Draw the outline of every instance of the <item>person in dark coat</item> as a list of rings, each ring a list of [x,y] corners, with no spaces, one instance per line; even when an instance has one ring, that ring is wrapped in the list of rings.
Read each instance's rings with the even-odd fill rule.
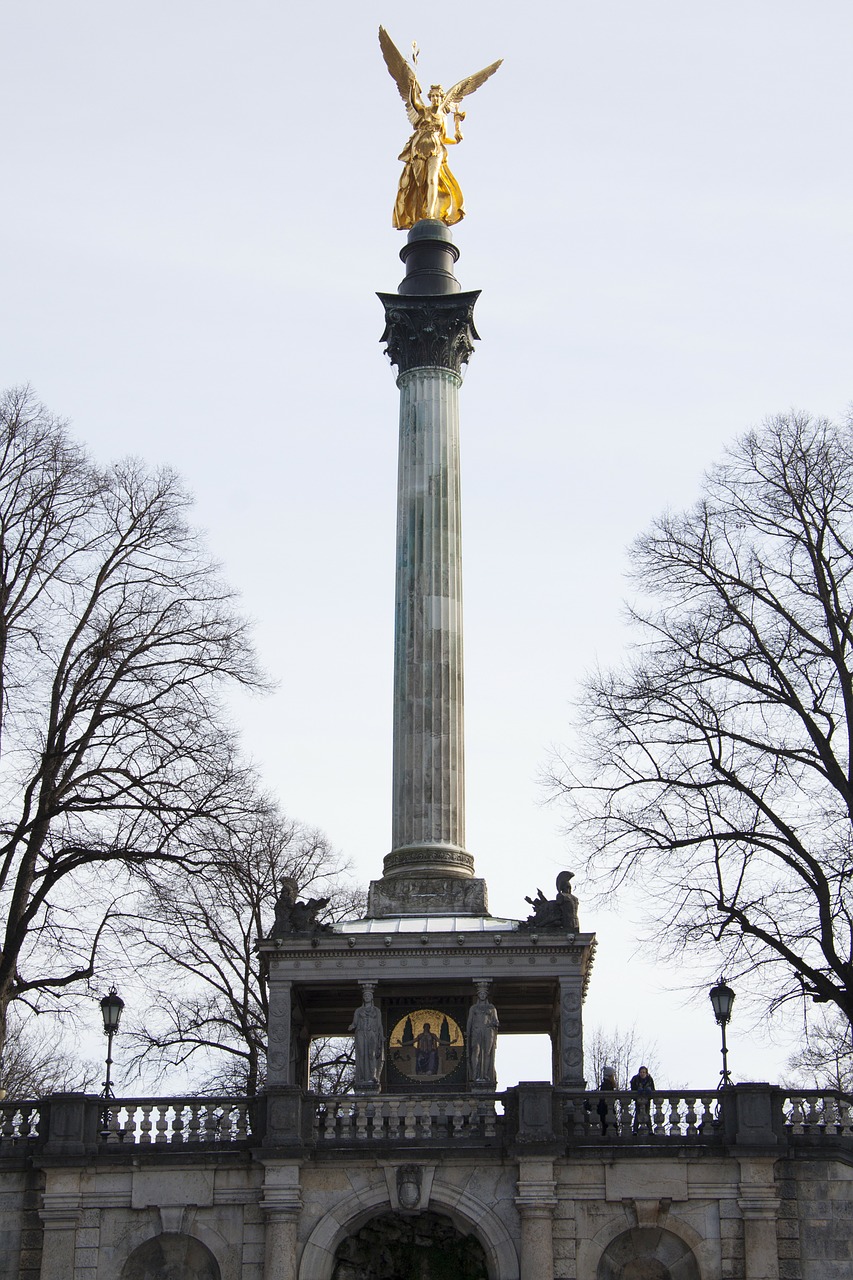
[[[649,1097],[655,1090],[654,1081],[648,1070],[647,1066],[641,1065],[635,1075],[630,1080],[630,1091],[638,1095],[635,1103],[634,1128],[635,1133],[642,1127],[646,1129],[650,1129],[650,1102]]]
[[[618,1133],[618,1126],[615,1122],[615,1099],[608,1104],[608,1100],[601,1098],[596,1108],[601,1122],[601,1130],[603,1135],[607,1135],[608,1127]],[[615,1069],[609,1066],[604,1066],[602,1070],[602,1078],[599,1088],[599,1092],[617,1092],[618,1088]],[[610,1122],[608,1125],[608,1110],[610,1110]]]

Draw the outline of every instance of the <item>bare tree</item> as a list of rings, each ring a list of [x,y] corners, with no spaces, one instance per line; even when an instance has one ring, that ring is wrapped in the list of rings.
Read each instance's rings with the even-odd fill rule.
[[[583,707],[583,747],[578,764],[555,769],[556,790],[569,802],[570,828],[584,837],[591,867],[612,892],[631,883],[653,905],[655,933],[679,955],[686,945],[711,955],[715,974],[722,958],[728,974],[755,974],[755,986],[770,1009],[803,992],[853,1017],[853,915],[853,428],[793,413],[745,436],[707,477],[703,497],[691,511],[662,517],[632,548],[633,578],[641,597],[631,614],[641,638],[623,669],[597,674],[589,683]]]
[[[0,1058],[0,1097],[7,1099],[29,1099],[42,1097],[56,1092],[73,1091],[90,1091],[97,1086],[102,1067],[80,1060],[58,1040],[53,1025],[43,1026],[38,1019],[15,1017],[13,1005],[8,1022],[6,1038]]]
[[[809,1028],[803,1048],[790,1058],[787,1065],[794,1085],[853,1093],[853,1048],[850,1025],[835,1009],[831,1011],[821,1010]]]
[[[97,467],[27,390],[7,393],[0,403],[0,917],[0,1049],[10,1002],[22,999],[37,1007],[66,995],[95,973],[97,948],[107,939],[119,899],[153,867],[186,858],[204,859],[229,825],[244,779],[218,707],[219,690],[229,683],[256,685],[260,682],[243,623],[196,533],[185,522],[190,499],[171,471],[150,472],[133,459],[106,469]]]
[[[197,1085],[205,1089],[253,1095],[262,1087],[265,1071],[268,1007],[267,984],[256,940],[269,934],[283,878],[294,880],[303,894],[318,891],[330,898],[327,920],[357,911],[362,897],[346,882],[346,865],[320,832],[283,819],[274,806],[259,799],[200,877],[177,866],[156,879],[128,927],[137,965],[144,967],[151,1004],[134,1023],[135,1067],[194,1067]],[[349,1043],[319,1039],[312,1047],[312,1069],[319,1073],[317,1087],[327,1092],[348,1076],[351,1060]]]
[[[658,1074],[655,1045],[643,1040],[638,1032],[635,1024],[625,1029],[615,1026],[610,1031],[598,1025],[585,1034],[585,1070],[589,1087],[597,1090],[603,1078],[603,1068],[608,1065],[615,1070],[618,1087],[624,1090],[628,1088],[629,1081],[641,1065],[646,1065],[659,1087],[663,1085],[663,1080],[657,1078]]]

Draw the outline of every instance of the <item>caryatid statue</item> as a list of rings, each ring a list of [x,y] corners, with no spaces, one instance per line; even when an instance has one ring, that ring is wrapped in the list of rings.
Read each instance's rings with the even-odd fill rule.
[[[355,1066],[354,1088],[358,1091],[374,1091],[379,1089],[385,1053],[385,1041],[384,1030],[380,1013],[374,1003],[373,982],[362,982],[363,1004],[355,1011],[349,1030],[354,1032]]]
[[[425,104],[416,73],[393,43],[385,29],[379,26],[379,41],[387,67],[398,88],[414,131],[399,157],[404,164],[393,214],[393,225],[399,229],[409,229],[422,219],[438,220],[449,226],[459,222],[465,214],[462,192],[447,163],[447,146],[462,142],[461,126],[466,114],[460,109],[461,101],[481,86],[501,65],[502,59],[461,80],[446,92],[441,85],[431,85]],[[452,112],[455,132],[451,135],[447,128],[447,118]]]
[[[480,981],[476,983],[478,997],[469,1010],[466,1029],[469,1085],[492,1088],[496,1087],[495,1054],[499,1022],[496,1008],[488,999],[489,981]]]

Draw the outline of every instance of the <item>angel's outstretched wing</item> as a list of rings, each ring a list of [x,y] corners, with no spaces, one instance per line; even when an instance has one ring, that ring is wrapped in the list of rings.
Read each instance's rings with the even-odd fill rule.
[[[422,106],[420,86],[414,71],[394,44],[384,27],[379,26],[379,43],[388,69],[397,86],[406,108],[410,123],[416,126],[419,117],[412,103]]]
[[[458,82],[445,94],[443,105],[445,110],[449,111],[465,97],[473,93],[489,78],[496,72],[502,63],[503,59],[499,59],[482,70],[464,78]]]

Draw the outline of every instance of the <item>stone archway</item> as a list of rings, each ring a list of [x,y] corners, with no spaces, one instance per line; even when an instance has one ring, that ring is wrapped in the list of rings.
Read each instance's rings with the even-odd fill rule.
[[[519,1280],[519,1264],[515,1245],[501,1213],[468,1191],[444,1185],[437,1178],[430,1189],[429,1210],[450,1220],[462,1236],[474,1234],[479,1241],[486,1255],[488,1280]],[[392,1212],[387,1185],[370,1187],[362,1188],[343,1198],[320,1219],[303,1248],[298,1269],[298,1280],[331,1280],[339,1247],[346,1238],[356,1233],[371,1219]]]
[[[358,1231],[341,1242],[336,1252],[332,1280],[490,1280],[484,1248],[473,1234],[463,1235],[449,1218],[437,1213],[428,1211],[412,1215],[386,1213],[369,1219]]]
[[[207,1247],[195,1238],[175,1233],[164,1233],[141,1244],[130,1255],[122,1268],[120,1280],[221,1280],[220,1268],[214,1256]]]
[[[596,1271],[596,1280],[702,1280],[695,1254],[683,1240],[666,1229],[654,1227],[637,1227],[620,1233],[604,1250]]]

